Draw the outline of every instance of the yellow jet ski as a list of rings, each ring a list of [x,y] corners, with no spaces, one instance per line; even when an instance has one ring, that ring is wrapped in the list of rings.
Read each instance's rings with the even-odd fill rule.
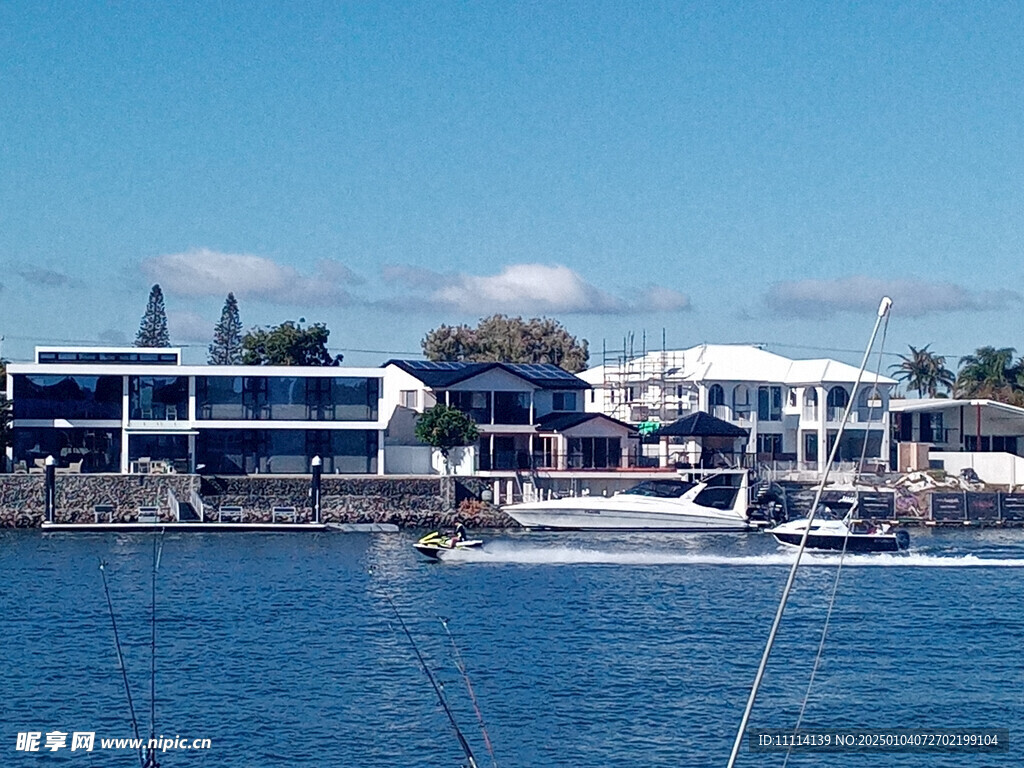
[[[475,549],[483,546],[483,540],[475,540],[466,538],[465,529],[461,525],[457,525],[454,534],[447,535],[437,531],[429,533],[416,542],[414,546],[421,554],[433,559],[440,559],[443,552],[448,552],[460,549]]]

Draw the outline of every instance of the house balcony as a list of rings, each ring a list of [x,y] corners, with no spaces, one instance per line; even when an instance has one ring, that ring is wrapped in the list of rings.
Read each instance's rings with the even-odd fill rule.
[[[177,406],[169,405],[165,406],[159,405],[149,409],[132,411],[127,424],[127,430],[158,431],[189,431],[191,427],[187,412],[180,412]]]
[[[879,425],[883,424],[883,412],[878,408],[872,408],[865,406],[858,406],[851,410],[849,424],[866,425],[870,424]],[[829,424],[837,424],[842,421],[846,408],[845,406],[830,406],[826,408],[826,418]],[[806,408],[805,410],[805,418],[812,421],[817,420],[806,416]]]

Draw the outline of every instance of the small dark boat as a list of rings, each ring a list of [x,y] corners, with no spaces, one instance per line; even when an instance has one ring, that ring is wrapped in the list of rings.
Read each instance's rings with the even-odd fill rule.
[[[479,549],[484,545],[483,540],[469,540],[443,534],[435,531],[428,534],[416,542],[413,546],[422,554],[433,559],[440,559],[443,553],[463,549]]]
[[[855,518],[856,502],[848,502],[848,510],[842,518],[836,516],[834,510],[826,506],[821,508],[811,525],[807,538],[807,548],[813,550],[842,551],[858,553],[879,552],[897,552],[908,549],[910,544],[910,532],[887,522],[876,523]],[[807,518],[801,518],[777,526],[768,530],[780,543],[798,547],[807,528]]]
[[[813,550],[844,551],[857,553],[872,552],[897,552],[909,548],[910,536],[908,531],[885,522],[876,526],[866,521],[851,521],[849,527],[843,520],[816,520],[812,523],[806,547]],[[807,523],[806,519],[799,519],[768,530],[780,542],[787,545],[799,546]]]

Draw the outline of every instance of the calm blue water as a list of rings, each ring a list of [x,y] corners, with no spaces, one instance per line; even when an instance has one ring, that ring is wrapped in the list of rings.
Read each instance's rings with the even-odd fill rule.
[[[447,616],[465,660],[501,767],[724,766],[791,558],[766,537],[505,535],[488,542],[488,551],[460,562],[430,563],[411,549],[412,535],[167,534],[159,574],[157,734],[212,738],[212,751],[166,754],[162,766],[414,766],[454,768],[463,760],[446,720],[383,595],[391,593],[437,674],[482,767],[490,763],[438,616]],[[966,756],[841,754],[794,756],[789,765],[1020,765],[1024,754],[1024,532],[919,532],[911,556],[847,557],[826,651],[804,724],[809,727],[1001,726],[1011,729],[1011,754]],[[0,765],[138,766],[131,752],[27,754],[14,751],[19,730],[93,730],[102,736],[129,736],[126,705],[97,563],[105,559],[141,724],[149,730],[149,588],[153,538],[141,535],[67,535],[9,531],[0,536]],[[752,720],[753,727],[792,727],[806,686],[834,574],[831,558],[803,569]],[[739,765],[782,765],[782,756],[744,753]]]

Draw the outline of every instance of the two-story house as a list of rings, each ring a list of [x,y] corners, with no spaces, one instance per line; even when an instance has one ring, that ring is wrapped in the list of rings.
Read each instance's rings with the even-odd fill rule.
[[[832,359],[791,359],[752,345],[705,344],[684,350],[654,352],[621,363],[596,367],[578,374],[593,387],[586,400],[586,409],[637,423],[644,421],[668,422],[700,410],[749,430],[748,454],[756,454],[759,460],[793,462],[803,470],[822,467],[835,440],[845,407],[853,399],[854,406],[836,458],[844,462],[865,459],[886,460],[889,452],[888,403],[896,381],[867,372],[856,391],[857,368]]]
[[[40,469],[47,456],[53,456],[59,468],[83,472],[199,472],[213,474],[307,474],[313,456],[320,456],[326,473],[381,474],[384,422],[380,410],[383,372],[377,368],[234,366],[182,365],[179,349],[117,348],[38,348],[34,363],[12,363],[7,366],[9,392],[13,407],[11,462],[16,471]]]
[[[636,432],[628,425],[603,414],[587,412],[583,406],[588,383],[554,365],[538,364],[435,362],[414,360],[391,360],[385,364],[383,409],[391,415],[384,441],[389,473],[441,471],[439,456],[426,453],[414,435],[415,416],[439,402],[455,407],[469,415],[478,426],[479,441],[458,454],[454,471],[461,473],[539,469],[605,469],[629,466],[638,446]]]

